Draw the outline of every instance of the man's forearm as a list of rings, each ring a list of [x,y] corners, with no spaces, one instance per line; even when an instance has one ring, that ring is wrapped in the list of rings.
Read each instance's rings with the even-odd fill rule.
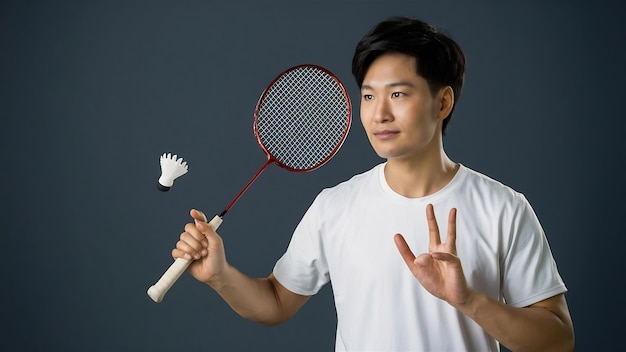
[[[266,278],[252,278],[242,273],[232,266],[228,266],[222,275],[207,283],[210,287],[214,289],[236,313],[245,318],[266,325],[275,325],[283,322],[280,318],[279,306],[272,283]]]
[[[207,284],[217,292],[236,313],[249,320],[265,325],[277,325],[289,319],[310,297],[298,295],[289,291],[279,284],[271,274],[268,278],[252,278],[242,273],[232,266],[228,265],[222,274]]]
[[[530,307],[520,308],[512,307],[492,299],[477,292],[466,305],[455,307],[460,311],[475,321],[490,335],[512,351],[572,351],[574,344],[574,336],[571,322],[564,298],[560,295],[546,300],[545,306],[540,302]]]

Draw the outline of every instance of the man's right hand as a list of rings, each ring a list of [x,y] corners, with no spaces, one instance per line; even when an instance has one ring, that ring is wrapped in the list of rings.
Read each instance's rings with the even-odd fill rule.
[[[206,216],[200,211],[193,209],[189,212],[194,221],[185,225],[185,231],[181,233],[180,238],[172,252],[173,259],[180,258],[188,259],[192,261],[187,270],[191,275],[199,281],[206,283],[210,285],[217,280],[224,269],[227,265],[223,243],[222,239],[215,231],[212,226],[208,224]]]

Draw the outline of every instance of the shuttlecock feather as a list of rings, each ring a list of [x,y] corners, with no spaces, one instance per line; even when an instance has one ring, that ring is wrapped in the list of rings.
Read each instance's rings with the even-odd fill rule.
[[[173,155],[170,153],[164,153],[160,158],[161,171],[161,175],[158,181],[158,189],[164,192],[169,190],[172,187],[174,180],[188,172],[188,167],[187,162],[183,161],[182,157],[178,159],[177,155]]]

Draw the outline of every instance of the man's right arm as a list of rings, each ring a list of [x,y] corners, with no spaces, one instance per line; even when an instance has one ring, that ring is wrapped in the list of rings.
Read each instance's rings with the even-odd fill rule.
[[[224,276],[219,280],[208,283],[229,305],[236,313],[245,318],[255,322],[270,326],[279,324],[291,318],[304,304],[311,297],[297,294],[290,291],[277,281],[272,273],[266,278],[251,278],[240,272],[235,268],[229,265],[224,271]]]
[[[242,273],[227,262],[222,239],[207,222],[207,218],[201,211],[191,210],[190,214],[195,222],[187,224],[172,254],[173,258],[182,258],[193,260],[187,270],[196,280],[207,284],[217,292],[235,312],[247,319],[266,325],[277,325],[287,320],[297,312],[310,297],[297,294],[290,291],[280,284],[272,274],[265,278],[252,278]]]

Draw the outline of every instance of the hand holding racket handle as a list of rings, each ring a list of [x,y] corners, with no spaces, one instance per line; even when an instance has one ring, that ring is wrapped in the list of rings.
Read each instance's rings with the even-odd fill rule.
[[[147,292],[154,302],[158,303],[162,301],[166,293],[186,270],[191,263],[193,261],[182,258],[177,258],[174,262],[154,285],[149,288]],[[215,231],[220,226],[223,220],[218,214],[208,223]]]

